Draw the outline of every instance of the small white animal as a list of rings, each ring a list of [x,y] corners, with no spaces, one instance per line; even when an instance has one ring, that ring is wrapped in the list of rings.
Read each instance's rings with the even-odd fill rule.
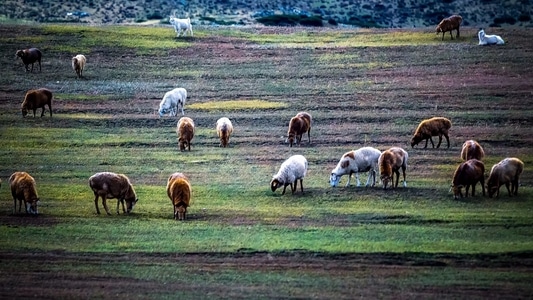
[[[183,19],[179,19],[172,16],[170,17],[169,18],[169,22],[174,28],[178,38],[183,28],[184,31],[183,36],[185,36],[189,31],[191,38],[193,35],[192,25],[190,19],[191,18]]]
[[[479,33],[478,31],[479,45],[493,45],[491,44],[503,45],[504,43],[504,41],[500,36],[496,35],[486,35],[483,29],[480,29]]]
[[[187,97],[187,93],[186,89],[182,88],[176,88],[164,94],[165,95],[160,103],[159,110],[159,114],[161,118],[165,113],[169,113],[169,116],[176,116],[179,108],[184,116],[184,107]]]

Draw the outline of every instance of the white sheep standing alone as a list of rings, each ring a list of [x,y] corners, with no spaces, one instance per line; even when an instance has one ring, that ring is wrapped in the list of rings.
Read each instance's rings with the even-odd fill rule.
[[[483,29],[480,29],[479,33],[478,31],[479,45],[492,45],[494,44],[499,45],[503,45],[504,43],[504,41],[500,36],[496,35],[486,35],[486,34]]]
[[[335,188],[339,183],[342,176],[348,174],[348,180],[346,186],[347,188],[350,184],[350,180],[354,172],[357,182],[357,186],[360,186],[359,173],[364,172],[368,172],[368,178],[365,186],[370,186],[370,179],[373,178],[372,186],[375,186],[376,180],[376,174],[379,170],[378,165],[378,160],[381,154],[381,151],[372,147],[364,147],[357,150],[348,152],[344,154],[338,163],[335,169],[332,170],[330,177],[330,185]]]
[[[79,54],[72,58],[72,67],[73,69],[76,73],[79,79],[80,78],[83,76],[83,71],[85,67],[86,63],[86,58],[84,55],[80,54]]]
[[[178,38],[183,28],[184,31],[183,36],[185,36],[189,31],[191,38],[193,35],[192,25],[190,19],[190,18],[185,19],[181,19],[174,17],[176,16],[173,16],[169,17],[169,22],[174,28]]]
[[[178,110],[181,110],[183,116],[184,114],[184,108],[187,96],[187,91],[183,88],[176,88],[167,92],[160,103],[159,110],[159,116],[162,117],[165,113],[169,113],[169,116],[176,116]]]
[[[308,162],[304,156],[300,155],[293,155],[283,162],[277,174],[273,176],[270,185],[273,192],[279,187],[283,186],[283,190],[282,195],[284,194],[287,186],[290,185],[292,193],[293,195],[297,188],[297,181],[300,180],[301,191],[303,194],[303,179],[307,172],[308,166]]]

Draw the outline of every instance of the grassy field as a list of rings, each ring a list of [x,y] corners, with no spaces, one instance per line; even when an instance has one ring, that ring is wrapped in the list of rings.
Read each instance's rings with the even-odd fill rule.
[[[0,253],[0,297],[29,298],[176,298],[347,298],[527,298],[532,296],[533,246],[533,161],[532,54],[529,43],[533,33],[526,29],[490,29],[505,38],[506,46],[478,47],[474,28],[464,28],[460,40],[444,40],[427,30],[346,30],[291,28],[196,28],[195,37],[176,40],[171,27],[43,25],[24,26],[0,24],[0,61],[5,72],[0,77]],[[330,188],[329,175],[344,152],[371,145],[381,150],[397,145],[409,151],[408,186],[391,190],[351,186]],[[492,165],[507,156],[519,157],[525,164],[518,197],[509,197],[503,186],[499,198],[482,197],[479,185],[475,197],[455,200],[449,190],[453,172],[460,163],[460,147],[466,139],[477,139],[485,149],[486,177]],[[131,215],[96,215],[88,178],[100,170],[127,174],[140,200]],[[189,90],[184,114],[194,119],[197,128],[190,152],[178,152],[175,117],[158,118],[157,109],[164,92],[178,86]],[[36,178],[41,204],[38,218],[14,213],[7,178],[15,171],[27,171]],[[303,154],[309,160],[309,171],[304,181],[304,193],[271,193],[268,183],[283,161],[293,154]],[[426,149],[409,147],[412,133],[422,119],[439,115],[452,119],[450,148]],[[172,207],[165,190],[167,176],[178,171],[188,175],[194,192],[187,222],[173,221]],[[54,92],[53,117],[21,117],[20,105],[28,88],[47,87]],[[313,115],[312,140],[292,149],[284,141],[290,117],[305,109]],[[44,54],[42,72],[26,73],[21,61],[14,58],[16,50],[31,46],[40,48]],[[216,120],[226,115],[236,127],[228,148],[220,148],[215,129]],[[69,59],[80,52],[89,60],[84,79],[77,80]],[[109,200],[110,209],[114,212],[116,200]]]

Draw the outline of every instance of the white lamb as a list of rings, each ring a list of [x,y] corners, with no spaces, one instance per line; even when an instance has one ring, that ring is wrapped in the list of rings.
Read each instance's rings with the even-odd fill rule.
[[[191,18],[183,19],[179,19],[173,16],[169,17],[169,19],[170,24],[174,26],[174,28],[178,38],[183,28],[184,31],[183,36],[185,36],[189,31],[191,38],[193,35],[192,25],[190,19]]]
[[[491,44],[503,45],[504,43],[504,41],[500,36],[496,35],[486,35],[483,29],[480,29],[479,33],[478,31],[479,45],[493,45]]]
[[[291,187],[292,195],[296,191],[297,187],[298,180],[300,180],[301,191],[303,194],[303,178],[305,177],[308,167],[308,163],[305,157],[301,155],[293,155],[283,162],[277,174],[273,176],[270,185],[273,192],[279,187],[283,186],[283,190],[282,195],[284,194],[287,186],[290,185]]]
[[[184,107],[187,97],[187,93],[186,89],[182,88],[175,88],[165,94],[160,104],[159,109],[159,114],[161,118],[165,113],[169,113],[169,116],[176,116],[179,108],[184,116]]]
[[[338,163],[335,169],[333,169],[330,178],[330,185],[335,188],[339,183],[342,176],[348,174],[348,180],[346,184],[347,188],[350,184],[350,180],[354,172],[357,182],[357,186],[360,186],[359,173],[364,172],[368,172],[368,178],[366,184],[367,188],[370,184],[371,177],[373,180],[372,186],[375,186],[376,180],[376,175],[379,169],[378,166],[378,161],[381,151],[372,147],[364,147],[357,150],[348,152],[344,154]]]

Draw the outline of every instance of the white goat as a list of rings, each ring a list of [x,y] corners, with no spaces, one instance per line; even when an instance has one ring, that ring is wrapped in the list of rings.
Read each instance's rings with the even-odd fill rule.
[[[181,110],[183,116],[184,114],[184,108],[187,96],[187,91],[183,88],[176,88],[164,94],[165,95],[160,103],[159,110],[159,114],[161,118],[165,113],[169,113],[169,116],[176,116],[178,110]]]
[[[307,172],[308,166],[308,162],[304,156],[300,155],[293,155],[283,162],[277,174],[273,176],[270,185],[273,192],[279,187],[283,186],[283,190],[282,195],[284,194],[287,186],[290,185],[291,187],[292,195],[296,191],[297,187],[298,180],[300,180],[301,191],[303,194],[303,179]]]
[[[378,161],[381,151],[372,147],[364,147],[357,150],[345,153],[340,160],[335,169],[332,170],[330,177],[330,185],[335,188],[339,183],[342,176],[348,174],[348,180],[346,187],[350,186],[350,180],[354,172],[357,182],[357,186],[360,186],[359,173],[368,171],[368,178],[365,186],[370,186],[370,179],[373,178],[372,186],[375,186],[376,180],[376,173],[379,171],[378,166]]]
[[[500,36],[496,35],[486,35],[483,29],[480,29],[479,33],[478,31],[479,45],[493,45],[491,44],[503,45],[504,43],[504,41]]]
[[[192,25],[190,19],[191,18],[184,19],[180,19],[173,16],[172,15],[169,19],[170,24],[173,25],[178,38],[180,35],[182,30],[184,30],[183,36],[187,35],[187,31],[189,31],[192,38],[193,34]]]

